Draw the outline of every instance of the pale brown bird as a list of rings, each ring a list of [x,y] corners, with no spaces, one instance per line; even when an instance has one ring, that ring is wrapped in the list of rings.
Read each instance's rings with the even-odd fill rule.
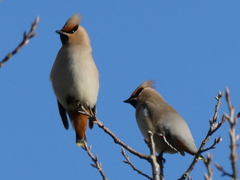
[[[99,78],[98,71],[93,59],[92,54],[92,50],[89,37],[86,31],[83,27],[79,25],[81,19],[79,14],[73,14],[67,21],[61,30],[56,31],[60,36],[62,46],[58,53],[51,71],[50,76],[51,81],[54,92],[57,98],[59,111],[64,126],[67,130],[69,126],[66,113],[68,115],[71,121],[73,127],[76,133],[76,143],[78,146],[82,146],[85,139],[86,139],[86,135],[85,135],[88,122],[88,117],[87,115],[78,112],[79,106],[78,104],[81,103],[84,108],[95,113],[96,105],[97,98],[99,89]],[[94,123],[90,122],[88,123],[91,129]]]
[[[136,88],[134,92],[131,94],[130,98],[124,101],[126,103],[130,103],[136,110],[136,117],[137,123],[141,132],[145,139],[149,140],[148,137],[148,131],[152,131],[155,135],[153,136],[156,148],[156,152],[162,155],[164,153],[175,153],[179,152],[181,155],[185,155],[185,152],[194,155],[198,152],[194,142],[193,138],[188,126],[185,121],[175,109],[168,104],[166,102],[158,92],[154,90],[152,81],[146,81]]]

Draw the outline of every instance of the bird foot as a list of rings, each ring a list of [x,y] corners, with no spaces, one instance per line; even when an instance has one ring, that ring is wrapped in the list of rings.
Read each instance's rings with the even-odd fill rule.
[[[96,119],[96,116],[92,109],[90,107],[88,103],[86,105],[87,108],[85,108],[83,104],[80,102],[77,103],[77,104],[79,108],[78,111],[79,113],[89,116],[89,117],[91,120]]]
[[[149,140],[144,138],[144,142],[148,145],[149,145]]]
[[[166,161],[165,158],[162,157],[162,153],[160,153],[157,157],[157,161],[160,166],[164,164],[165,164]]]

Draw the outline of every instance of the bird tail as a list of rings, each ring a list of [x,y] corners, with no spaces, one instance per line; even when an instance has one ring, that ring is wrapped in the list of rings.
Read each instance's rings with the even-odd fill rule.
[[[206,163],[208,161],[201,155],[197,158],[200,160],[201,160]]]
[[[81,139],[77,137],[77,132],[76,135],[76,145],[80,147],[80,146],[83,147],[84,146],[84,142],[86,139],[86,135],[85,137]]]
[[[85,134],[87,128],[88,122],[88,116],[83,114],[81,114],[78,112],[73,112],[69,113],[70,118],[74,129],[76,134],[76,145],[79,146],[84,146],[84,140],[86,140],[86,134],[85,136],[86,132]]]

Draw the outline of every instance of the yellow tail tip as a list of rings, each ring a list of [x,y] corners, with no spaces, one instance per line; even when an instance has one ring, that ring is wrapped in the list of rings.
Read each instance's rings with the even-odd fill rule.
[[[76,145],[79,147],[84,147],[84,143],[77,142]]]
[[[206,163],[207,161],[204,157],[200,155],[198,158],[200,160],[201,160]]]

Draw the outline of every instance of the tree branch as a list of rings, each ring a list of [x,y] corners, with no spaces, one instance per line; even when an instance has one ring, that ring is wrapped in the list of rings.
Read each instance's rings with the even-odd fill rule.
[[[189,176],[189,174],[193,169],[199,158],[201,153],[205,151],[210,149],[215,148],[215,145],[220,142],[221,142],[221,137],[220,137],[216,139],[211,147],[206,149],[206,150],[204,148],[206,144],[209,140],[212,134],[216,132],[222,125],[226,120],[225,116],[224,118],[223,116],[221,122],[217,123],[218,117],[218,111],[221,104],[220,100],[221,100],[223,94],[219,91],[218,94],[218,96],[214,98],[218,101],[216,102],[214,113],[212,121],[210,118],[209,122],[210,126],[206,136],[202,142],[200,147],[199,147],[198,151],[195,156],[192,162],[189,167],[186,171],[180,178],[180,180],[184,180],[185,178]],[[204,161],[206,161],[205,159]]]
[[[222,176],[226,176],[225,175],[230,177],[234,180],[237,180],[238,178],[237,162],[237,158],[238,160],[236,149],[237,151],[237,141],[239,138],[240,137],[236,135],[236,131],[237,119],[239,117],[239,113],[236,118],[235,116],[234,118],[234,110],[235,110],[234,106],[232,106],[230,97],[230,93],[228,88],[226,88],[226,95],[225,95],[228,106],[229,111],[229,115],[225,114],[223,115],[228,121],[230,125],[229,135],[230,137],[230,158],[232,170],[232,174],[225,171],[222,166],[216,163],[215,164],[215,165],[219,171],[223,172]]]
[[[207,156],[206,161],[204,161],[204,163],[207,169],[207,174],[204,174],[204,176],[205,180],[212,180],[213,172],[213,171],[211,167],[212,157],[212,155],[208,153]]]
[[[106,133],[112,137],[112,138],[116,144],[118,144],[125,148],[127,150],[131,153],[137,156],[142,159],[144,159],[149,161],[149,156],[147,155],[145,155],[133,149],[122,141],[112,132],[106,127],[104,126],[102,122],[97,119],[93,122],[96,124]]]
[[[124,161],[123,162],[130,165],[134,171],[138,172],[140,174],[148,179],[153,180],[153,178],[147,175],[138,169],[132,164],[134,163],[131,163],[129,156],[127,156],[125,151],[123,147],[121,149],[123,150],[121,152],[122,154],[126,160]]]
[[[229,133],[230,137],[230,148],[231,150],[230,157],[232,169],[233,172],[232,173],[233,179],[236,180],[238,179],[237,159],[238,159],[236,151],[237,151],[237,138],[236,131],[237,119],[238,118],[234,117],[234,112],[235,108],[232,106],[230,97],[230,93],[228,88],[226,88],[226,98],[229,110],[229,117],[227,119],[230,125],[230,129]]]
[[[163,178],[163,173],[159,175],[158,170],[159,172],[159,165],[157,161],[155,149],[155,144],[153,138],[153,132],[149,131],[148,130],[149,141],[150,157],[149,156],[151,165],[152,168],[152,172],[153,178],[155,180],[160,180],[160,176],[161,176],[161,180],[165,180]]]
[[[221,172],[222,172],[222,176],[228,176],[232,178],[233,178],[232,174],[229,173],[224,170],[222,166],[217,163],[215,163],[216,168]]]
[[[28,34],[27,35],[25,31],[23,35],[23,39],[22,41],[12,52],[8,53],[2,61],[0,61],[0,68],[14,55],[19,52],[21,48],[27,44],[28,44],[29,40],[33,37],[36,36],[37,33],[34,32],[36,28],[39,21],[39,15],[32,24],[31,27],[31,28]]]
[[[156,159],[155,149],[155,145],[153,139],[153,133],[151,132],[149,132],[149,142],[151,155],[145,155],[133,149],[122,141],[112,132],[106,127],[105,127],[101,121],[97,119],[95,114],[93,112],[86,110],[90,108],[88,106],[87,109],[81,103],[77,102],[79,108],[78,112],[86,115],[90,117],[88,118],[94,122],[94,123],[98,125],[99,129],[100,128],[106,133],[113,139],[115,143],[120,145],[131,153],[139,157],[139,158],[147,160],[151,164],[152,168],[153,178],[155,180],[159,180],[159,177],[158,172],[159,166]],[[163,178],[160,180],[164,180]]]
[[[94,163],[95,164],[91,164],[91,166],[97,169],[98,169],[98,170],[101,175],[103,179],[103,180],[107,180],[107,179],[104,172],[102,168],[102,164],[98,162],[98,156],[94,157],[94,156],[91,151],[91,145],[89,148],[86,142],[85,140],[84,143],[84,147],[82,147],[87,153]]]

